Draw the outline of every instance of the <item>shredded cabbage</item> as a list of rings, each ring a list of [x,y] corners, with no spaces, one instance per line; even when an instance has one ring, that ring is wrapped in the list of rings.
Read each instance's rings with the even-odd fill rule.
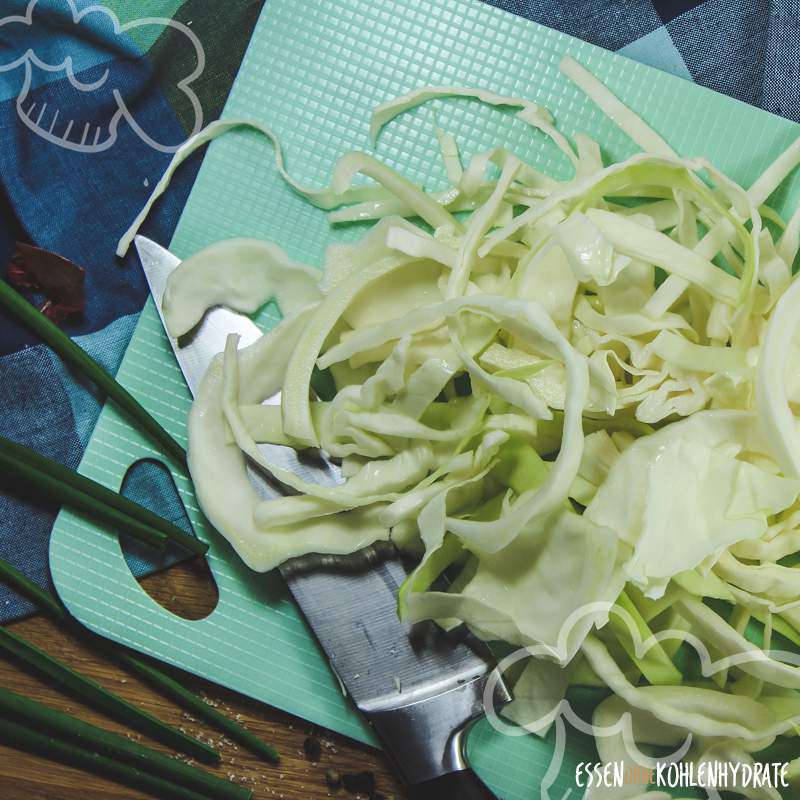
[[[198,323],[209,308],[221,303],[240,312],[253,313],[274,297],[285,314],[320,300],[319,273],[313,268],[291,262],[281,248],[271,243],[242,238],[222,241],[212,245],[183,261],[172,273],[162,303],[162,309],[167,330],[170,335],[177,338],[187,333]]]
[[[349,553],[380,539],[391,539],[419,562],[399,592],[399,613],[407,620],[434,619],[447,628],[463,623],[480,637],[526,648],[532,664],[522,671],[508,719],[544,736],[571,689],[598,685],[612,692],[593,712],[603,760],[648,761],[637,744],[673,748],[691,741],[683,756],[698,764],[733,759],[749,763],[777,738],[795,734],[800,712],[800,443],[798,439],[800,282],[791,275],[800,240],[800,210],[785,220],[766,202],[800,159],[798,139],[746,191],[704,159],[683,157],[574,59],[566,57],[561,71],[645,151],[617,164],[603,164],[599,144],[581,133],[571,143],[542,105],[481,89],[426,87],[380,105],[370,121],[372,140],[398,115],[421,104],[457,96],[516,110],[518,118],[557,144],[574,168],[573,177],[556,181],[501,146],[467,156],[452,133],[435,129],[449,186],[422,190],[366,152],[342,155],[326,188],[306,189],[288,177],[276,136],[262,124],[245,119],[214,123],[183,145],[118,247],[121,254],[185,156],[207,141],[238,126],[254,129],[272,140],[280,176],[338,223],[368,219],[380,220],[359,242],[329,247],[322,272],[290,262],[277,246],[252,240],[222,241],[186,259],[170,278],[164,303],[168,330],[177,337],[191,330],[213,304],[250,313],[274,297],[285,319],[258,342],[239,351],[234,337],[208,370],[189,417],[189,464],[199,504],[251,568],[265,571],[300,553]],[[341,480],[308,481],[296,452],[315,448],[340,461]],[[292,495],[262,498],[248,480],[248,468],[260,469]],[[315,389],[321,371],[328,372],[333,391],[320,397]],[[350,186],[358,172],[375,182]],[[775,797],[738,787],[746,797]]]

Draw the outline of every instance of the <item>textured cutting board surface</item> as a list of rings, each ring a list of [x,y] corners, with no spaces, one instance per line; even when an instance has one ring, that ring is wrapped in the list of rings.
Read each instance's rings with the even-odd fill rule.
[[[680,154],[705,156],[746,186],[798,135],[797,125],[481,3],[434,0],[352,0],[320,3],[268,0],[224,112],[225,117],[246,116],[270,125],[283,140],[288,170],[304,185],[326,185],[334,161],[347,149],[368,149],[369,110],[376,104],[425,84],[479,86],[507,95],[524,96],[549,107],[564,133],[587,132],[601,143],[606,159],[623,159],[637,148],[556,70],[562,54],[570,52],[658,130]],[[211,544],[208,560],[219,589],[220,601],[209,618],[190,622],[172,615],[144,594],[130,573],[117,540],[70,512],[60,514],[51,542],[51,568],[59,594],[75,616],[98,633],[352,737],[368,741],[371,736],[347,702],[278,576],[249,573],[218,534],[203,521],[187,478],[167,462],[197,535]],[[358,237],[365,228],[331,229],[324,215],[282,184],[275,171],[271,146],[257,135],[234,131],[211,145],[170,247],[181,258],[220,238],[249,235],[278,242],[293,258],[320,266],[327,243]],[[568,177],[571,169],[556,147],[509,114],[468,100],[446,100],[404,115],[389,125],[378,143],[377,156],[425,187],[445,185],[432,122],[457,136],[464,157],[501,143],[555,177]],[[182,443],[186,442],[185,421],[191,400],[151,302],[145,308],[118,377]],[[537,797],[551,758],[553,741],[504,737],[482,722],[470,736],[470,751],[479,772],[505,799]],[[130,466],[142,458],[164,459],[108,405],[100,417],[80,471],[117,490]],[[575,761],[592,752],[570,732],[569,757],[546,797],[560,798],[573,783]],[[798,197],[796,177],[783,190],[779,206]],[[279,318],[270,306],[258,318],[268,328]]]

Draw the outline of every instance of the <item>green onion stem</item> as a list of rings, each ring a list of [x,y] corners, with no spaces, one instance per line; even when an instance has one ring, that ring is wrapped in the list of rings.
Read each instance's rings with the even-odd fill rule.
[[[170,726],[136,706],[129,703],[40,649],[6,628],[0,627],[0,651],[17,659],[45,676],[91,705],[103,711],[113,718],[167,745],[207,763],[214,764],[219,763],[220,755],[214,748]]]
[[[0,718],[0,740],[8,746],[107,777],[152,795],[160,800],[209,800],[210,795],[198,793],[153,775],[149,772],[123,763],[97,753],[36,731],[8,719]]]
[[[0,307],[4,308],[19,322],[33,331],[66,362],[81,372],[118,405],[123,411],[155,440],[171,456],[182,466],[186,465],[186,452],[151,415],[115,378],[96,362],[56,325],[34,307],[5,281],[0,278]]]
[[[225,733],[230,739],[237,742],[269,763],[276,764],[281,760],[278,751],[273,747],[256,736],[244,727],[228,717],[220,713],[201,698],[185,689],[176,681],[164,673],[143,661],[138,660],[135,666],[129,664],[131,670],[148,683],[166,692],[178,702],[196,715]]]
[[[68,622],[70,617],[58,599],[50,592],[41,588],[22,573],[5,560],[0,559],[0,580],[26,599],[33,603],[53,619],[62,622]]]
[[[194,694],[161,670],[131,653],[126,649],[76,626],[78,632],[91,639],[94,644],[117,660],[131,672],[144,680],[163,694],[189,710],[197,716],[226,733],[229,737],[271,763],[279,761],[279,753],[242,726],[217,711],[209,704]],[[69,624],[74,622],[61,604],[51,593],[42,589],[8,563],[0,558],[0,580],[10,586],[21,595],[35,604],[56,621]]]
[[[251,794],[248,790],[125,738],[0,687],[0,716],[18,723],[22,722],[36,731],[67,741],[163,778],[212,798],[223,800],[249,800]]]
[[[37,470],[98,501],[159,532],[194,554],[202,555],[207,552],[208,546],[158,515],[103,485],[42,455],[27,447],[0,436],[0,452],[5,452],[8,456],[28,465],[32,469]]]
[[[96,520],[114,528],[118,531],[122,531],[145,543],[162,549],[168,540],[166,535],[98,501],[89,495],[45,473],[41,472],[25,462],[19,461],[0,447],[0,467],[12,473],[17,479],[40,492],[44,496],[79,511]]]

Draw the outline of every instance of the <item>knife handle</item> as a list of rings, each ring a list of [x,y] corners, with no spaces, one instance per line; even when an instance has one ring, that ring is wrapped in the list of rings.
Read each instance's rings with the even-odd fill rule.
[[[472,769],[468,768],[449,773],[417,785],[408,787],[409,796],[410,800],[496,800],[495,796],[478,777]]]
[[[492,703],[498,707],[511,699],[500,674],[495,669],[472,677],[453,688],[398,707],[376,710],[368,714],[368,719],[381,739],[403,782],[407,786],[410,800],[496,800],[495,796],[469,767],[465,751],[466,735],[472,722],[485,714],[485,695],[490,677],[493,688]]]

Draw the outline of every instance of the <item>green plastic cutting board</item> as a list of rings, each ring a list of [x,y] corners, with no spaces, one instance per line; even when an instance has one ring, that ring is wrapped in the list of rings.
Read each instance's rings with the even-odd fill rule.
[[[746,185],[799,133],[795,124],[478,2],[367,0],[335,2],[268,0],[223,115],[254,117],[273,127],[284,143],[289,171],[304,185],[325,185],[336,158],[350,148],[368,149],[368,113],[373,105],[425,84],[481,86],[503,94],[525,96],[549,107],[565,133],[588,132],[602,144],[606,158],[620,159],[636,149],[584,96],[557,73],[557,63],[568,50],[685,155],[704,155]],[[208,560],[219,589],[219,605],[207,619],[190,622],[171,615],[142,591],[128,569],[117,540],[73,513],[61,512],[53,533],[50,552],[52,572],[59,594],[74,615],[96,632],[346,735],[369,742],[370,734],[346,701],[278,576],[249,573],[222,539],[202,519],[187,479],[173,469],[178,490],[198,535],[211,543]],[[324,215],[288,189],[276,176],[271,147],[256,135],[234,132],[211,145],[170,247],[182,258],[224,236],[254,236],[278,242],[293,258],[320,265],[327,243],[360,234],[358,229],[331,230]],[[574,778],[572,764],[587,748],[570,737],[570,759],[551,789],[538,789],[550,762],[552,742],[500,736],[484,722],[470,735],[470,751],[480,773],[503,798],[562,797]],[[190,399],[153,307],[148,302],[117,376],[183,444]],[[542,170],[564,178],[570,173],[564,158],[550,143],[507,113],[463,99],[435,103],[437,124],[458,136],[464,156],[502,142]],[[416,181],[434,188],[445,180],[433,134],[431,107],[405,114],[387,128],[377,148],[378,156]],[[80,470],[116,490],[134,461],[161,456],[108,405],[102,413]],[[798,197],[796,177],[783,190],[782,202]],[[278,318],[273,307],[259,317],[268,327]]]

